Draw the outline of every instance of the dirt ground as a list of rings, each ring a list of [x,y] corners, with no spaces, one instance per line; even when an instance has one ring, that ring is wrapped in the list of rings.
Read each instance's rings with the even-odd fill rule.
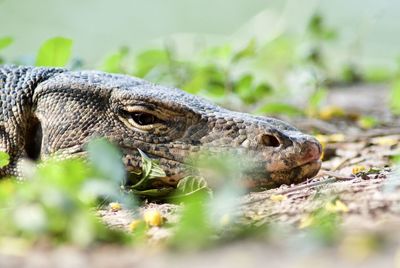
[[[239,209],[243,221],[256,221],[260,224],[267,222],[287,225],[288,229],[279,229],[272,231],[277,233],[288,232],[287,239],[271,238],[267,242],[254,239],[247,239],[200,251],[178,252],[168,251],[153,241],[159,241],[169,235],[168,231],[156,227],[149,231],[153,239],[147,247],[133,248],[126,248],[115,246],[106,246],[83,251],[72,247],[42,248],[21,253],[11,252],[0,252],[0,267],[188,267],[260,267],[264,266],[283,267],[400,267],[400,175],[392,168],[390,159],[396,155],[400,155],[400,121],[392,117],[388,108],[388,88],[380,85],[371,85],[332,90],[328,99],[329,104],[339,106],[350,114],[372,115],[378,118],[382,123],[374,129],[362,130],[352,121],[334,121],[329,123],[316,120],[299,120],[292,123],[309,132],[315,128],[326,134],[342,133],[343,135],[330,137],[331,141],[326,144],[325,157],[320,174],[315,178],[299,185],[283,186],[279,188],[250,194],[243,197]],[[345,238],[333,247],[321,247],[298,236],[291,237],[291,228],[300,228],[307,216],[321,206],[326,199],[314,197],[334,197],[346,205],[346,210],[343,214],[342,230]],[[129,211],[124,210],[112,212],[105,209],[99,212],[102,218],[112,227],[127,228],[133,216]],[[146,207],[157,207],[170,222],[176,221],[175,211],[180,207],[168,204],[147,204]],[[361,172],[355,175],[354,167],[375,168],[369,173]],[[370,245],[381,239],[385,241],[384,245],[372,251]]]

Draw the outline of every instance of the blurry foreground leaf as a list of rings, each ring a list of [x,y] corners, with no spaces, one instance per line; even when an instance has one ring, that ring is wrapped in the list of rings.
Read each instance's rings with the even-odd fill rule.
[[[110,143],[105,139],[95,139],[90,142],[87,147],[89,158],[94,167],[96,171],[98,171],[100,176],[107,178],[119,184],[123,184],[125,177],[125,168],[122,162],[122,158],[121,154],[117,148]]]
[[[201,248],[205,247],[211,243],[212,235],[214,231],[210,224],[208,214],[207,207],[206,196],[202,195],[197,195],[189,198],[184,204],[179,223],[177,224],[175,234],[170,241],[171,245],[178,248],[187,250]]]
[[[64,67],[68,62],[71,56],[72,48],[73,41],[70,39],[62,37],[56,37],[48,40],[40,47],[38,54],[36,58],[36,66],[62,67]]]

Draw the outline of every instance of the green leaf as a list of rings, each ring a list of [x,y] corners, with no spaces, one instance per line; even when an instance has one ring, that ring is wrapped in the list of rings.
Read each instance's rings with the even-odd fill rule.
[[[212,236],[215,232],[215,231],[210,224],[209,219],[207,208],[206,196],[199,195],[195,195],[190,197],[188,201],[184,204],[181,215],[180,220],[176,226],[175,230],[174,235],[170,241],[172,245],[179,248],[190,249],[206,247],[211,241]]]
[[[162,168],[153,160],[147,156],[144,152],[139,149],[138,150],[142,159],[142,171],[139,175],[139,181],[137,182],[132,186],[130,188],[132,192],[135,192],[139,191],[142,195],[146,195],[145,190],[151,190],[153,189],[148,189],[149,185],[149,181],[156,178],[164,177],[167,175],[166,174]],[[151,197],[151,194],[147,194],[150,195]]]
[[[168,194],[172,193],[175,189],[172,187],[168,187],[164,188],[160,188],[154,189],[142,190],[130,189],[130,191],[134,194],[138,196],[151,197],[159,198],[162,197],[166,197]]]
[[[176,188],[174,195],[171,197],[174,199],[186,197],[193,195],[197,193],[202,192],[209,194],[211,193],[211,189],[209,188],[207,183],[205,179],[203,177],[193,176],[189,176],[180,180],[177,185],[177,190]]]
[[[36,60],[36,66],[44,66],[61,67],[65,66],[68,62],[71,56],[72,48],[73,41],[70,39],[62,37],[56,37],[46,41],[39,50]]]
[[[290,116],[299,116],[304,115],[304,112],[300,109],[294,106],[288,104],[282,103],[269,103],[255,111],[256,114],[282,114]]]
[[[163,169],[153,160],[148,157],[144,152],[139,149],[138,150],[141,155],[142,159],[143,178],[144,177],[150,179],[162,177],[165,177],[166,175]]]
[[[8,165],[10,161],[10,157],[9,154],[3,151],[0,151],[0,168],[4,167]]]
[[[5,48],[12,44],[14,40],[10,37],[2,37],[4,38],[0,38],[0,50]]]

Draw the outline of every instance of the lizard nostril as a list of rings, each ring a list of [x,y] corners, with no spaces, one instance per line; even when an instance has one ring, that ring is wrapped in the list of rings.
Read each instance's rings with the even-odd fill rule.
[[[281,143],[275,136],[268,134],[263,134],[261,137],[261,141],[264,146],[273,147],[278,147],[282,144]]]

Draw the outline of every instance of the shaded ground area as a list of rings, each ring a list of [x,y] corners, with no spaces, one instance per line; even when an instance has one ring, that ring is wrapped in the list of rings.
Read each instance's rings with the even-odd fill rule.
[[[301,120],[293,123],[306,131],[317,130],[324,134],[325,158],[321,172],[316,178],[298,185],[285,186],[244,196],[237,211],[238,216],[236,220],[249,224],[261,225],[266,222],[272,227],[267,231],[269,239],[259,239],[255,237],[228,243],[202,251],[174,252],[164,250],[162,240],[170,235],[171,230],[165,228],[153,227],[148,233],[152,237],[148,245],[137,248],[124,248],[117,246],[106,246],[83,251],[76,248],[62,247],[57,249],[42,247],[18,256],[12,250],[12,244],[9,252],[3,252],[0,258],[0,267],[131,267],[137,265],[143,267],[193,267],[211,266],[216,267],[259,267],[267,265],[277,267],[349,267],[357,266],[370,267],[400,267],[400,177],[392,167],[392,158],[400,153],[398,145],[400,141],[400,122],[389,114],[387,87],[378,85],[333,90],[328,99],[331,105],[341,106],[348,114],[365,114],[377,117],[380,123],[373,129],[363,130],[351,120],[341,119],[326,122],[315,120]],[[321,219],[316,212],[320,208],[337,211],[342,216],[340,234],[332,245],[320,246],[321,241],[304,237],[295,230],[304,228]],[[127,229],[134,216],[132,212],[125,210],[115,212],[105,209],[98,212],[109,226]],[[146,204],[143,209],[157,207],[170,224],[176,222],[179,206],[168,204]],[[337,230],[329,229],[332,233]]]

